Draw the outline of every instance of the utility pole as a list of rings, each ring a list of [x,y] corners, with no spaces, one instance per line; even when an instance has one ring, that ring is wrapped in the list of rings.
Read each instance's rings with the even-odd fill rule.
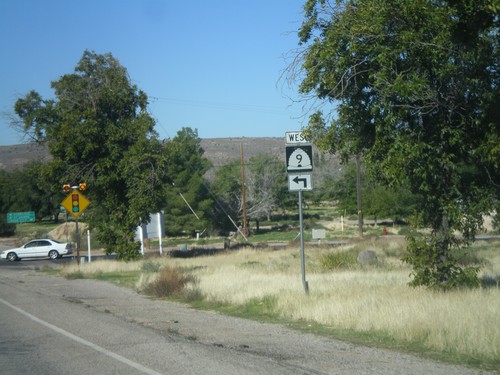
[[[241,169],[242,191],[242,198],[243,220],[243,226],[242,231],[246,237],[248,234],[247,221],[246,200],[246,195],[245,176],[244,165],[243,146],[241,142],[240,144],[240,151]]]

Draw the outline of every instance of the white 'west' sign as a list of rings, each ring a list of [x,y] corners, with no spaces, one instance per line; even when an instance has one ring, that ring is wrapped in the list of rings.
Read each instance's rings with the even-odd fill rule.
[[[288,131],[290,132],[285,132],[285,144],[309,144],[310,142],[306,139],[301,131]]]

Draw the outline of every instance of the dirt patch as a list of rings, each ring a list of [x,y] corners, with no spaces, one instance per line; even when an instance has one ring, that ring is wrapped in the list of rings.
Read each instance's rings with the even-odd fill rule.
[[[62,242],[76,242],[76,222],[68,222],[63,224],[62,224],[54,229],[48,233],[49,238]],[[85,223],[78,223],[78,227],[80,234],[80,239],[86,233],[88,225]]]

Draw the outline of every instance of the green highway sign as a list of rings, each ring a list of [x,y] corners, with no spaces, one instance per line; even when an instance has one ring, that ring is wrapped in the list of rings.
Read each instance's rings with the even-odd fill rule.
[[[35,215],[34,211],[31,211],[27,212],[15,212],[7,213],[7,223],[11,224],[16,223],[34,222],[35,220]]]

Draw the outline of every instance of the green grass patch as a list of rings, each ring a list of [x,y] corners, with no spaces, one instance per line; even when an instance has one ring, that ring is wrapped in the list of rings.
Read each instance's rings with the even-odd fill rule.
[[[47,267],[49,268],[44,268],[38,269],[42,272],[48,275],[53,275],[51,276],[60,275],[60,270],[61,269],[57,268]]]
[[[203,237],[198,240],[196,238],[188,237],[180,237],[176,238],[170,237],[162,241],[162,247],[173,247],[186,244],[194,246],[202,246],[220,243],[224,241],[224,237],[213,237],[207,238]],[[156,240],[151,240],[150,247],[153,249],[159,248],[159,242]]]
[[[65,275],[65,278],[69,280],[84,279],[85,279],[87,275],[80,271],[74,271],[76,272],[72,272]]]
[[[279,231],[266,231],[262,230],[259,232],[253,232],[249,239],[252,242],[263,242],[267,241],[284,242],[288,242],[293,240],[298,233],[298,231],[294,232],[288,231],[283,232]]]
[[[321,206],[310,206],[312,207],[307,207],[305,211],[308,213],[306,214],[314,215],[318,215],[322,217],[326,217],[324,216],[330,217],[339,216],[338,209],[337,211],[335,207]]]
[[[320,259],[320,265],[322,270],[326,271],[344,269],[353,269],[357,267],[357,260],[358,252],[354,250],[350,250],[348,251],[342,251],[323,255]]]
[[[200,310],[208,311],[208,310],[220,312],[226,315],[236,317],[263,322],[272,323],[288,323],[288,321],[283,319],[276,311],[276,305],[277,299],[273,296],[267,296],[262,299],[253,299],[242,305],[229,304],[211,301],[207,301],[202,298],[190,304],[191,306]]]
[[[286,242],[297,241],[300,239],[299,234],[299,228],[293,230],[283,231],[265,231],[255,232],[248,238],[252,242]],[[312,229],[304,229],[304,241],[312,241]]]
[[[261,267],[263,266],[261,262],[257,261],[246,261],[248,262],[241,263],[241,266],[246,268],[250,268]]]

